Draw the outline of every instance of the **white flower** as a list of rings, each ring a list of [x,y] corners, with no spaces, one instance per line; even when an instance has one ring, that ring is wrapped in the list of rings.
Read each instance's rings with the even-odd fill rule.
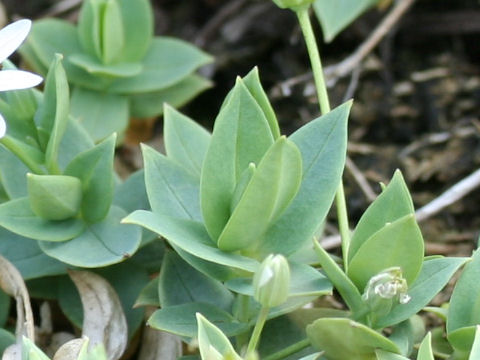
[[[5,60],[22,44],[29,32],[31,27],[31,21],[26,19],[17,21],[0,30],[0,63]],[[39,76],[26,71],[16,70],[7,70],[3,71],[0,71],[0,91],[4,91],[31,88],[39,84],[43,79]],[[6,130],[6,124],[4,118],[0,115],[0,138],[4,137]]]

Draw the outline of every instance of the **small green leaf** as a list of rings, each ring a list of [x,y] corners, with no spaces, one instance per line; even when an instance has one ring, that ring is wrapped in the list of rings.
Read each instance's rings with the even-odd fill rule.
[[[470,352],[469,360],[475,360],[480,358],[480,326],[478,325],[477,324],[476,328],[474,341],[472,347],[471,354]]]
[[[102,59],[104,64],[112,64],[119,60],[120,56],[123,54],[125,43],[125,36],[121,11],[119,4],[117,0],[107,0],[104,6],[101,21],[101,41]]]
[[[258,67],[254,67],[243,79],[245,85],[248,89],[259,105],[262,109],[267,120],[270,126],[271,131],[275,140],[280,136],[280,131],[277,119],[275,113],[265,92],[261,84],[259,74]]]
[[[323,30],[325,42],[329,42],[333,40],[335,36],[339,33],[364,12],[375,4],[379,2],[379,0],[337,0],[333,1],[327,0],[316,0],[313,5],[315,12],[320,21]]]
[[[212,304],[226,311],[230,311],[234,299],[233,295],[222,283],[207,276],[201,273],[192,267],[182,259],[174,252],[169,252],[165,255],[160,273],[159,284],[159,295],[161,307],[163,308],[171,306],[194,302],[200,302]]]
[[[79,212],[82,199],[82,185],[79,179],[75,177],[60,175],[43,175],[27,174],[27,183],[30,205],[34,213],[41,218],[48,220],[65,220],[74,216]]]
[[[77,87],[72,91],[71,108],[71,113],[85,128],[95,142],[105,139],[108,136],[115,132],[123,134],[128,124],[129,115],[128,98],[118,95],[89,90]]]
[[[230,216],[230,208],[231,200],[236,184],[244,170],[251,162],[258,164],[274,141],[268,122],[262,110],[250,93],[241,79],[237,79],[237,83],[229,96],[229,100],[222,108],[216,120],[212,137],[203,165],[201,179],[201,204],[203,217],[208,232],[216,242],[219,237]]]
[[[237,205],[233,211],[218,240],[218,247],[225,251],[232,251],[259,246],[258,242],[269,226],[273,222],[283,213],[297,193],[300,185],[302,169],[301,155],[295,144],[282,136],[274,143],[263,157],[245,189]]]
[[[378,360],[410,360],[406,357],[393,353],[378,349],[375,352],[377,357],[375,358]]]
[[[142,65],[139,63],[128,63],[104,64],[94,57],[90,55],[81,53],[83,54],[74,54],[69,57],[69,61],[73,64],[83,69],[89,73],[97,76],[114,77],[119,77],[120,78],[125,77],[129,77],[137,75],[142,71]]]
[[[377,328],[384,328],[401,322],[409,318],[413,315],[417,313],[429,303],[434,297],[448,282],[453,275],[469,258],[456,257],[458,258],[440,258],[424,261],[419,275],[413,284],[410,284],[408,294],[411,298],[408,304],[397,304],[392,307],[390,313],[376,322]]]
[[[200,178],[201,169],[211,138],[211,134],[206,130],[191,119],[177,111],[169,105],[165,104],[164,109],[164,139],[167,157],[173,160],[187,169]]]
[[[180,305],[159,309],[152,315],[148,321],[148,325],[156,329],[173,333],[181,336],[196,337],[198,329],[196,318],[196,313],[200,313],[216,326],[227,336],[233,336],[244,332],[249,329],[249,325],[239,322],[228,313],[221,309],[213,305],[202,303],[188,303]]]
[[[112,206],[107,216],[100,222],[88,225],[84,231],[72,240],[61,242],[52,242],[44,241],[40,242],[40,246],[45,253],[50,256],[71,265],[82,267],[100,267],[118,263],[132,256],[140,244],[141,238],[141,230],[137,227],[120,224],[120,220],[126,215],[125,210]]]
[[[150,281],[140,292],[133,306],[134,308],[146,306],[160,307],[160,303],[158,291],[159,277],[157,276]]]
[[[429,332],[421,343],[418,351],[417,360],[434,360],[434,357],[432,348],[431,337],[431,333]]]
[[[206,319],[201,313],[197,313],[196,315],[198,326],[198,340],[200,352],[203,359],[218,359],[243,360],[235,351],[231,343],[222,331],[217,327]]]
[[[145,181],[146,189],[151,207],[154,213],[182,219],[188,219],[201,221],[201,216],[199,200],[199,180],[193,174],[177,163],[173,161],[149,147],[144,145],[142,148],[145,166]]]
[[[447,333],[447,338],[450,344],[455,350],[455,352],[465,353],[467,355],[459,358],[466,359],[469,353],[472,348],[475,338],[477,325],[473,325],[471,326],[467,326],[456,329]]]
[[[203,224],[193,221],[178,219],[146,211],[136,211],[121,221],[124,222],[140,225],[148,229],[161,235],[174,245],[191,254],[211,262],[243,270],[253,273],[259,264],[253,259],[236,254],[223,252],[217,248],[208,235]]]
[[[480,309],[478,305],[480,301],[480,283],[478,280],[480,277],[480,251],[476,250],[473,255],[471,260],[465,267],[459,279],[456,284],[451,297],[447,320],[447,335],[457,329],[480,324]]]
[[[39,217],[32,211],[28,197],[24,197],[9,201],[0,205],[0,225],[17,234],[31,239],[58,242],[69,240],[79,235],[84,231],[85,225],[82,220],[75,218],[71,218],[66,220],[56,221],[43,219]]]
[[[130,108],[131,116],[141,118],[148,118],[158,116],[163,113],[163,104],[167,103],[176,108],[185,104],[194,98],[200,93],[209,88],[212,87],[212,82],[196,74],[193,74],[186,77],[173,85],[158,91],[141,94],[134,94],[129,96],[130,102]]]
[[[412,201],[407,187],[400,171],[397,170],[389,184],[369,207],[362,216],[358,224],[352,237],[348,252],[349,263],[360,248],[371,236],[384,227],[387,223],[391,223],[409,214],[413,214],[414,210]]]
[[[108,213],[113,197],[114,190],[113,167],[113,160],[115,145],[116,135],[114,134],[93,148],[77,155],[67,167],[63,174],[77,177],[82,181],[83,197],[81,209],[82,211],[82,216],[85,221],[93,223],[102,220]]]
[[[88,0],[83,3],[79,16],[78,25],[78,34],[80,42],[87,53],[100,59],[102,59],[102,27],[101,29],[102,13],[107,0]]]
[[[50,360],[34,343],[33,341],[24,336],[22,342],[22,352],[21,359],[24,360]]]
[[[29,171],[26,165],[12,153],[3,146],[0,146],[0,179],[3,187],[7,195],[10,199],[14,199],[27,196],[26,175]],[[23,144],[19,142],[19,147]]]
[[[307,334],[312,344],[316,349],[324,351],[326,357],[330,360],[343,360],[347,359],[364,360],[376,360],[375,349],[381,349],[390,352],[399,354],[400,352],[397,346],[386,337],[362,324],[353,321],[349,319],[339,318],[323,318],[315,321],[306,327]]]
[[[109,92],[120,94],[145,93],[157,91],[173,85],[177,83],[192,73],[200,67],[211,62],[212,58],[201,50],[186,42],[177,39],[166,37],[156,37],[152,42],[148,51],[142,61],[143,68],[141,73],[133,77],[120,79],[115,80],[109,88]]]
[[[330,208],[340,181],[346,154],[347,134],[347,121],[351,102],[347,102],[325,115],[306,124],[288,138],[297,145],[302,155],[303,174],[300,188],[295,198],[280,218],[270,227],[261,243],[261,247],[256,250],[258,254],[281,253],[288,255],[303,247],[307,241],[311,241]]]
[[[413,215],[407,215],[392,223],[387,225],[368,239],[356,253],[350,262],[348,269],[348,275],[360,290],[364,289],[371,277],[388,268],[397,266],[401,268],[403,276],[409,285],[413,284],[419,273],[422,266],[424,251],[424,247],[422,235]]]

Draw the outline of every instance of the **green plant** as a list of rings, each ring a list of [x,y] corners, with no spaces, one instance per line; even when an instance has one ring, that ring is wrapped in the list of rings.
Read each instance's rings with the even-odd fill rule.
[[[77,26],[57,19],[46,19],[35,22],[27,42],[20,50],[25,59],[34,70],[41,74],[45,74],[56,53],[63,54],[68,81],[72,88],[71,114],[78,119],[95,141],[99,141],[108,137],[111,133],[116,132],[122,137],[130,117],[143,118],[158,116],[162,113],[162,108],[164,101],[179,107],[210,86],[210,82],[194,73],[197,68],[212,61],[211,57],[193,46],[183,41],[169,37],[153,37],[153,15],[149,0],[87,0],[83,2]]]

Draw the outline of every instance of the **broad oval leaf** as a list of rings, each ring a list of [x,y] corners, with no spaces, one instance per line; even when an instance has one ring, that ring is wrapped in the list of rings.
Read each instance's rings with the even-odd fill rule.
[[[348,269],[348,275],[360,290],[364,289],[371,277],[388,268],[398,266],[401,268],[403,276],[409,285],[413,284],[421,269],[424,255],[424,248],[423,237],[413,215],[404,216],[404,217],[384,227],[368,239],[357,252],[350,262]]]
[[[306,329],[308,337],[315,348],[324,351],[326,357],[330,360],[343,360],[347,359],[364,360],[376,360],[375,349],[380,349],[394,353],[399,354],[400,352],[396,344],[379,333],[371,329],[364,325],[345,318],[321,318],[308,325]]]
[[[112,206],[107,216],[100,222],[88,225],[81,234],[71,240],[58,243],[43,241],[39,243],[42,250],[48,255],[68,264],[81,267],[99,267],[114,264],[132,256],[140,244],[141,238],[141,228],[134,226],[128,226],[120,224],[120,220],[127,214],[124,210],[115,206]]]
[[[257,256],[265,256],[271,253],[280,253],[288,255],[303,247],[306,242],[311,240],[331,207],[336,191],[340,182],[346,156],[347,134],[347,121],[351,102],[347,102],[323,116],[305,125],[288,138],[295,143],[301,152],[303,169],[301,186],[295,198],[286,210],[267,232],[260,243],[260,247],[256,249]]]
[[[87,54],[74,54],[69,57],[69,61],[73,64],[83,69],[87,72],[94,75],[101,76],[118,78],[129,77],[137,75],[142,71],[142,65],[139,63],[118,63],[114,64],[106,65],[102,63],[97,59]]]
[[[222,108],[215,122],[212,138],[203,164],[201,178],[201,206],[206,228],[212,239],[217,240],[227,222],[230,215],[230,203],[236,184],[244,170],[251,163],[259,164],[262,158],[274,141],[272,132],[263,111],[251,94],[241,79],[237,79],[237,83],[230,94],[226,103]]]
[[[295,196],[300,186],[302,169],[301,155],[295,144],[284,137],[280,137],[271,147],[264,156],[252,176],[241,197],[233,211],[218,240],[218,247],[225,251],[234,251],[259,246],[258,241],[269,227],[284,211]]]
[[[80,219],[76,218],[72,218],[65,220],[60,220],[56,221],[43,219],[39,217],[32,211],[29,199],[26,197],[9,201],[0,205],[0,225],[14,233],[31,239],[55,242],[65,241],[73,238],[81,234],[85,228],[85,223]]]

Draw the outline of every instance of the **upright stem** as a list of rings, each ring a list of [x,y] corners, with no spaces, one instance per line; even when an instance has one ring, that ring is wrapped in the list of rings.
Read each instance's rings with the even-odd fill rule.
[[[248,345],[246,354],[248,355],[254,352],[256,348],[260,338],[261,333],[267,319],[268,314],[270,309],[267,307],[262,307],[259,313],[255,326]]]
[[[321,113],[326,115],[330,110],[330,105],[318,47],[315,38],[310,20],[308,7],[301,7],[296,12],[302,31],[306,44],[314,77]],[[348,221],[348,216],[344,191],[343,182],[341,181],[337,191],[335,199],[336,203],[340,234],[342,239],[342,251],[344,262],[345,271],[347,271],[347,262],[348,250],[350,242],[350,233]]]

